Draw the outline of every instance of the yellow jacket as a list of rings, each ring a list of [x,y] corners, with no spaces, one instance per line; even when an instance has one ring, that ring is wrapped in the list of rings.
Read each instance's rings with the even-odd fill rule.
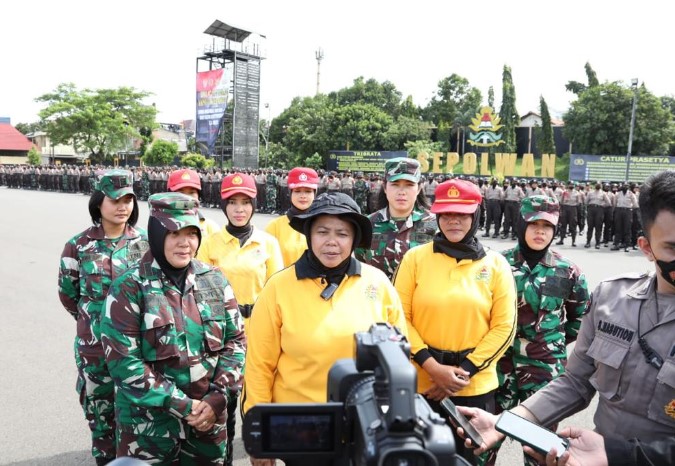
[[[509,265],[501,254],[487,249],[485,258],[475,261],[466,259],[459,261],[444,254],[433,252],[433,242],[410,249],[403,258],[395,278],[394,285],[400,296],[405,313],[412,356],[430,346],[435,349],[455,352],[475,348],[468,356],[468,362],[461,365],[472,373],[469,386],[458,392],[456,396],[472,396],[484,394],[498,387],[496,363],[510,345],[514,336],[516,321],[516,289]],[[418,391],[423,394],[432,384],[429,375],[415,362],[418,372]]]
[[[270,277],[284,267],[279,246],[276,239],[263,231],[254,228],[251,236],[241,248],[239,244],[239,239],[233,236],[223,227],[220,231],[210,236],[203,241],[196,257],[203,262],[217,266],[223,273],[231,284],[238,305],[254,304],[265,284]],[[245,327],[247,324],[249,319],[245,319]]]
[[[265,226],[265,231],[276,238],[278,240],[283,258],[284,266],[287,267],[294,263],[301,256],[304,251],[308,249],[307,241],[304,235],[298,232],[291,227],[287,215],[282,215],[271,221]]]
[[[259,403],[279,402],[308,403],[325,402],[327,397],[327,373],[337,359],[354,358],[354,333],[368,330],[373,323],[389,322],[407,335],[405,319],[398,295],[384,273],[373,267],[359,262],[354,259],[349,272],[330,299],[325,300],[319,296],[326,286],[320,278],[296,278],[296,263],[271,278],[256,301],[249,327],[243,405],[244,412]]]

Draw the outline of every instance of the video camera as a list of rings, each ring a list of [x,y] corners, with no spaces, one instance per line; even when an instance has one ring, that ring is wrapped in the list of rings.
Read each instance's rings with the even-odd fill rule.
[[[416,370],[410,362],[410,345],[398,329],[388,324],[380,323],[373,325],[368,332],[355,333],[355,359],[339,359],[331,368],[328,375],[328,402],[324,404],[258,404],[248,411],[243,420],[243,438],[246,452],[254,458],[277,458],[292,466],[317,465],[354,466],[455,466],[455,444],[452,432],[445,422],[416,391]]]

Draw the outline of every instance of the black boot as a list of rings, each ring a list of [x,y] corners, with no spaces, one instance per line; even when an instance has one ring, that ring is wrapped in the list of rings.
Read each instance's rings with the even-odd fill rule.
[[[590,242],[587,242],[584,246],[584,248],[590,248],[591,246]]]
[[[97,466],[102,466],[106,465],[111,462],[115,460],[115,458],[107,457],[97,457],[95,458]]]

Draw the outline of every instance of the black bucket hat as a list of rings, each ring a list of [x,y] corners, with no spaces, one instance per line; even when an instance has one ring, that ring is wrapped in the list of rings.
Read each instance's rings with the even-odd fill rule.
[[[369,219],[361,213],[360,209],[354,200],[349,196],[340,192],[328,192],[320,195],[316,198],[306,212],[293,216],[290,220],[290,224],[292,228],[301,233],[305,234],[305,225],[314,218],[321,215],[335,215],[341,217],[346,217],[360,229],[360,240],[354,247],[370,248],[372,239],[372,226]]]

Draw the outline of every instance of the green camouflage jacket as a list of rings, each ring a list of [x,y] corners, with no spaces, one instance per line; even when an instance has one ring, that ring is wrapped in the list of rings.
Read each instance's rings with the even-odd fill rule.
[[[518,317],[516,334],[512,348],[504,355],[512,357],[518,362],[526,363],[532,359],[551,364],[557,360],[566,360],[567,356],[566,345],[576,340],[582,317],[588,310],[590,303],[588,287],[585,276],[577,266],[556,252],[549,249],[540,262],[531,270],[517,247],[502,252],[511,266],[517,289],[518,309]]]
[[[196,260],[191,261],[183,293],[164,275],[149,251],[137,267],[128,271],[113,283],[108,296],[101,328],[107,364],[116,386],[116,416],[118,425],[125,431],[140,435],[185,438],[185,430],[191,427],[180,419],[191,413],[192,400],[203,400],[212,407],[217,417],[217,425],[225,422],[226,389],[236,389],[242,377],[246,346],[242,319],[231,287],[220,271]]]
[[[115,240],[106,239],[103,226],[93,226],[75,236],[67,242],[61,254],[58,282],[58,291],[60,300],[65,308],[77,321],[78,345],[92,345],[100,342],[99,324],[105,298],[111,283],[128,269],[136,265],[149,247],[145,231],[127,226],[122,237]]]
[[[435,215],[427,211],[416,208],[406,220],[396,221],[391,218],[387,207],[368,215],[373,228],[372,240],[370,249],[357,248],[355,252],[356,259],[374,266],[384,272],[387,276],[391,280],[405,252],[414,247],[431,241],[437,230],[437,225]]]

